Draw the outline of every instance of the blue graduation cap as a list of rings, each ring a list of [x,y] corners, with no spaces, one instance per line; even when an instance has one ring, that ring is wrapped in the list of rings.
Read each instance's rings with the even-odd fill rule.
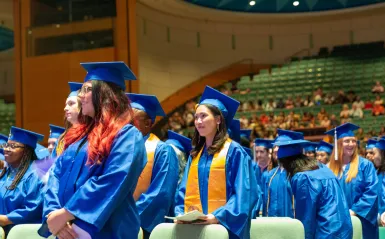
[[[333,136],[337,135],[337,139],[340,139],[346,137],[354,137],[355,135],[353,131],[354,131],[360,128],[360,127],[354,124],[350,123],[345,123],[345,124],[338,126],[337,127],[326,132],[325,133],[325,134]]]
[[[335,151],[334,149],[335,155],[334,154],[335,160],[338,160],[338,150],[337,143],[338,139],[340,139],[346,137],[353,137],[355,136],[353,131],[354,131],[360,128],[360,127],[351,123],[345,123],[345,124],[338,126],[335,128],[324,133],[333,136],[334,136],[334,143]]]
[[[385,139],[381,138],[375,145],[375,147],[381,150],[385,150]]]
[[[5,144],[3,143],[7,143],[8,139],[8,137],[2,134],[0,134],[0,145]],[[1,147],[0,149],[0,154],[4,153],[3,152],[3,150]]]
[[[240,137],[244,137],[248,139],[250,139],[250,137],[252,130],[250,129],[241,129],[240,132]]]
[[[192,150],[192,144],[191,139],[180,134],[173,132],[175,131],[168,130],[168,140],[165,141],[165,143],[173,145],[186,154],[189,155],[191,150]]]
[[[291,156],[303,154],[303,149],[305,145],[309,143],[309,141],[305,140],[291,140],[289,141],[285,141],[277,142],[274,144],[280,148],[278,148],[277,157],[278,159]]]
[[[50,127],[50,133],[49,138],[55,138],[57,139],[64,133],[65,129],[65,128],[58,126],[56,126],[51,124],[49,125]]]
[[[253,154],[251,149],[247,147],[242,146],[244,147],[243,148],[250,157],[253,158]]]
[[[315,152],[317,147],[318,147],[319,144],[315,142],[311,142],[307,143],[304,147],[304,151],[306,152],[313,151]]]
[[[74,96],[77,96],[83,84],[82,83],[74,82],[68,82],[70,89],[70,93],[68,97],[67,98]]]
[[[130,93],[126,93],[127,97],[130,99],[131,103],[131,107],[145,112],[151,119],[154,123],[156,116],[166,116],[166,115],[159,101],[156,96],[152,95],[138,94]]]
[[[240,121],[239,119],[232,119],[231,123],[228,127],[228,133],[230,138],[239,143],[241,138]]]
[[[371,149],[375,148],[377,143],[377,139],[376,138],[372,138],[368,140],[366,145],[366,149]]]
[[[122,61],[115,62],[94,62],[80,63],[83,68],[88,72],[84,80],[84,82],[91,80],[96,80],[114,83],[124,90],[126,89],[125,80],[136,80],[136,77],[127,65]]]
[[[43,140],[44,136],[44,135],[40,134],[30,131],[16,127],[12,126],[10,131],[9,140],[15,141],[29,146],[33,148],[35,151],[36,155],[38,159],[42,159],[49,156],[49,152],[48,149],[36,143],[39,141]]]
[[[236,100],[214,89],[209,86],[206,86],[201,98],[200,101],[199,105],[206,104],[211,105],[219,109],[224,117],[226,122],[225,121],[227,129],[231,124],[232,119],[233,119],[240,104],[239,101]]]
[[[259,146],[264,147],[269,149],[273,147],[274,140],[265,139],[257,138],[256,140],[255,138],[254,145],[255,146]]]
[[[333,145],[324,141],[320,141],[319,145],[317,149],[317,152],[321,152],[320,151],[328,153],[330,155],[332,153],[333,149]]]
[[[278,142],[292,140],[303,140],[304,138],[303,133],[299,132],[291,131],[289,130],[277,129],[278,136],[275,140],[274,142]]]

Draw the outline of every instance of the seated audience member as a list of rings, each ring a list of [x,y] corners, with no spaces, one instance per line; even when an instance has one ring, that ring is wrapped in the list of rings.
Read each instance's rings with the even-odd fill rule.
[[[383,93],[384,91],[384,87],[382,86],[380,81],[376,81],[376,82],[372,89],[372,93]]]
[[[349,117],[354,118],[363,118],[363,112],[361,108],[359,108],[355,105],[353,105],[351,110],[349,112]]]
[[[285,103],[285,107],[286,109],[290,109],[294,108],[294,103],[291,96],[289,96]]]
[[[355,100],[356,101],[354,101],[352,106],[356,106],[358,108],[363,109],[365,108],[365,104],[364,101],[359,97],[361,96],[357,96]]]
[[[347,104],[344,104],[342,108],[342,111],[340,113],[340,118],[343,119],[348,119],[350,116],[350,112],[349,108]]]

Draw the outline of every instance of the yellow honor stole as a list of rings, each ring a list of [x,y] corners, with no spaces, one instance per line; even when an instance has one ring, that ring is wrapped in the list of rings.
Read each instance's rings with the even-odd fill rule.
[[[147,163],[140,176],[138,180],[137,186],[134,193],[134,197],[135,201],[137,201],[142,193],[146,192],[149,187],[151,182],[152,172],[154,161],[154,156],[157,144],[160,142],[160,139],[155,135],[151,133],[148,139],[146,140],[145,145],[147,156]]]
[[[64,136],[58,143],[56,149],[56,157],[60,156],[63,152],[65,144],[64,140]]]
[[[220,151],[214,154],[210,168],[209,176],[208,189],[208,214],[225,205],[227,201],[226,194],[226,157],[228,153],[229,148],[232,141],[231,139],[227,139]],[[186,186],[185,201],[185,213],[195,210],[197,210],[203,213],[202,206],[200,195],[198,173],[198,166],[202,151],[203,151],[203,146],[198,155],[193,159],[189,170],[187,182]]]

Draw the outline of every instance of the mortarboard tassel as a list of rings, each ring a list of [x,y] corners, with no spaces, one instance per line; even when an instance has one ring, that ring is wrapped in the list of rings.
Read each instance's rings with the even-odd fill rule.
[[[337,131],[335,127],[334,136],[335,151],[335,153],[334,157],[335,155],[335,160],[338,160],[338,151],[337,140],[338,142],[337,135]]]

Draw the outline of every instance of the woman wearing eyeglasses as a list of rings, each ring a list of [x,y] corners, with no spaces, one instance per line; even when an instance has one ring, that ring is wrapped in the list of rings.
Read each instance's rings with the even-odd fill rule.
[[[32,162],[37,159],[41,159],[50,155],[47,149],[37,144],[37,142],[42,140],[44,136],[36,133],[15,127],[11,127],[10,135],[7,142],[1,146],[4,152],[5,161],[7,162],[7,166],[0,172],[0,196],[1,200],[0,207],[0,226],[4,228],[7,235],[12,226],[17,224],[38,223],[41,221],[42,207],[43,201],[42,192],[43,184],[35,172],[32,167]]]
[[[86,122],[70,128],[64,138],[65,144],[63,153],[56,161],[54,167],[50,172],[44,203],[43,215],[44,217],[42,226],[39,230],[39,234],[46,237],[52,234],[60,238],[75,238],[85,235],[89,238],[114,238],[119,239],[135,237],[139,232],[140,222],[133,195],[139,177],[147,161],[142,134],[131,124],[133,113],[128,99],[124,93],[125,87],[124,79],[136,79],[129,68],[122,62],[105,62],[103,63],[84,63],[80,64],[88,71],[79,94],[82,108],[80,114],[86,116]]]

